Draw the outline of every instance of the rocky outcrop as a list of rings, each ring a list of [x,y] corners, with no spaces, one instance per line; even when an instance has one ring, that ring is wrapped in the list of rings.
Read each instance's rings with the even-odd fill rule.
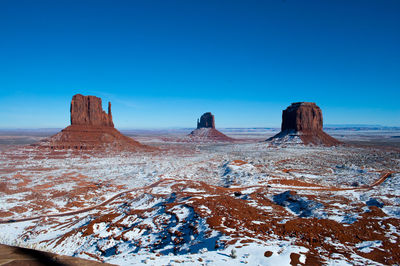
[[[197,142],[231,142],[235,141],[234,139],[227,136],[219,131],[215,129],[215,119],[211,112],[207,112],[202,115],[197,121],[197,128],[188,135],[190,141]]]
[[[204,113],[197,122],[197,129],[204,128],[215,128],[215,122],[214,115],[211,114],[211,112],[206,112],[208,113]]]
[[[37,144],[42,147],[47,147],[55,150],[60,149],[92,150],[102,148],[114,148],[126,150],[149,149],[150,148],[128,137],[123,135],[118,130],[114,128],[111,111],[111,103],[108,103],[108,114],[102,108],[102,102],[100,98],[93,96],[85,96],[78,94],[73,96],[70,109],[71,117],[71,125],[67,127],[57,134]]]
[[[71,125],[83,125],[94,126],[111,127],[115,127],[112,120],[111,107],[111,102],[108,103],[108,114],[103,111],[102,106],[102,99],[95,96],[84,96],[80,94],[75,94],[72,99],[70,108],[71,116]]]
[[[332,146],[340,144],[340,142],[327,134],[323,130],[323,122],[322,111],[315,103],[307,102],[297,102],[292,104],[283,111],[282,116],[281,132],[266,141],[278,143],[283,142],[289,142],[309,144]]]
[[[70,265],[93,266],[112,266],[115,264],[108,264],[86,259],[75,257],[63,255],[32,249],[24,248],[16,246],[11,246],[0,244],[0,253],[1,261],[7,263],[2,263],[2,265],[18,265],[22,266],[35,265]]]
[[[314,103],[308,102],[296,102],[298,103],[293,103],[282,112],[282,122],[281,131],[288,130],[303,131],[310,131],[312,132],[321,131],[323,127],[323,121],[321,109]]]

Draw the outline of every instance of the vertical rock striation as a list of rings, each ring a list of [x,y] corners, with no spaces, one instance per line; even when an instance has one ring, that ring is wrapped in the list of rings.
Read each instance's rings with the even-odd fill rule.
[[[312,132],[321,131],[323,127],[323,121],[321,109],[314,103],[306,102],[296,102],[298,103],[293,103],[282,112],[282,122],[281,131],[287,130],[304,131],[308,131]]]
[[[77,94],[72,97],[70,112],[71,112],[71,125],[83,125],[94,126],[115,127],[112,120],[111,107],[111,102],[108,103],[108,115],[102,108],[102,99],[95,96],[84,96],[80,94]]]

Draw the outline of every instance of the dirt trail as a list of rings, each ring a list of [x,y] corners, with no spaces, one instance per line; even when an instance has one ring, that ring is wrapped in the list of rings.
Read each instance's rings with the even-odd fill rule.
[[[381,176],[381,178],[377,180],[377,181],[370,185],[370,187],[373,187],[381,184],[388,178],[393,174],[396,172],[390,171],[386,171],[388,172],[384,172]]]
[[[165,178],[147,186],[136,188],[121,192],[115,195],[99,204],[89,207],[74,211],[56,214],[43,215],[18,219],[13,219],[2,221],[0,221],[0,224],[13,223],[18,222],[29,221],[43,218],[56,217],[60,217],[78,214],[90,211],[97,208],[105,205],[111,202],[117,198],[126,194],[134,191],[145,190],[158,186],[161,182],[176,181],[192,181],[194,180],[177,179],[169,178]],[[344,188],[328,187],[324,188],[318,187],[276,187],[272,186],[268,187],[264,185],[257,185],[245,187],[235,188],[223,188],[227,190],[236,191],[243,190],[251,188],[281,188],[293,190],[305,190],[328,191],[338,191],[361,190],[368,190],[372,188],[381,184],[395,172],[391,171],[386,171],[382,173],[381,177],[370,185],[361,187],[353,188]],[[221,188],[223,187],[213,186],[212,187]]]

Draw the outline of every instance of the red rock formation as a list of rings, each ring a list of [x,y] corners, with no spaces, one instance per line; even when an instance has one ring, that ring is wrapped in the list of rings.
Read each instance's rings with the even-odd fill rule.
[[[206,114],[205,112],[197,122],[197,129],[191,132],[188,136],[191,141],[198,142],[231,142],[235,141],[234,139],[227,136],[219,131],[215,129],[215,120],[214,115],[211,114],[211,112],[207,112]]]
[[[115,127],[112,120],[111,107],[111,102],[108,103],[108,114],[103,111],[102,106],[102,102],[100,98],[93,96],[84,96],[80,94],[77,94],[72,97],[70,112],[71,112],[71,125],[89,125],[96,126]]]
[[[323,130],[323,122],[322,111],[315,103],[307,102],[297,102],[292,104],[283,111],[282,116],[281,132],[267,140],[270,141],[288,140],[298,136],[304,144],[311,144],[331,146],[340,144],[340,142],[327,134]]]
[[[296,102],[298,103],[293,103],[283,111],[282,116],[282,122],[281,131],[287,130],[304,131],[318,131],[322,130],[323,124],[322,114],[321,110],[315,103],[305,102]]]
[[[71,115],[71,125],[64,129],[59,133],[53,136],[38,145],[48,147],[52,149],[71,149],[88,150],[102,148],[113,148],[133,150],[140,148],[148,148],[147,146],[143,145],[129,137],[125,136],[115,129],[112,119],[111,108],[111,103],[108,103],[108,113],[103,111],[101,99],[94,96],[85,96],[78,94],[73,96],[70,109]]]
[[[206,112],[208,113],[204,113],[201,117],[200,120],[197,121],[197,129],[202,128],[215,128],[215,122],[214,115],[211,114],[211,112]]]

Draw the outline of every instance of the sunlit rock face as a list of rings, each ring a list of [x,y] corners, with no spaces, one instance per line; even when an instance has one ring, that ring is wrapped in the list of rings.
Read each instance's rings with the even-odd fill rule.
[[[115,127],[112,120],[111,107],[111,102],[108,103],[108,115],[102,108],[102,99],[95,96],[84,96],[80,94],[77,94],[72,97],[70,112],[71,112],[71,125],[81,125],[96,126],[100,126]]]

